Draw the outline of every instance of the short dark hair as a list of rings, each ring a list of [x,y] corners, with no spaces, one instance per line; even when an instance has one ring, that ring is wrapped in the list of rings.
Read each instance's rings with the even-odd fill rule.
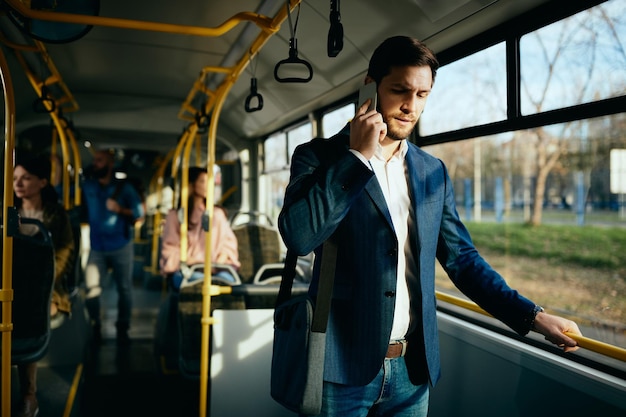
[[[195,183],[201,174],[206,174],[208,173],[206,168],[203,167],[193,166],[188,169],[188,183],[191,184]]]
[[[370,60],[368,71],[367,75],[371,77],[378,85],[384,77],[390,73],[392,67],[411,66],[428,66],[431,68],[433,84],[434,82],[439,63],[433,51],[429,49],[426,45],[417,39],[406,36],[396,36],[385,39],[375,50]]]

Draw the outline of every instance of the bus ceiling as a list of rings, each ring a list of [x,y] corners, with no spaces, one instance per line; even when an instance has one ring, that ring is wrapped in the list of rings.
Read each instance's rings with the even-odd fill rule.
[[[516,16],[546,4],[565,6],[569,2],[561,0],[451,0],[443,2],[421,0],[401,1],[393,8],[377,0],[353,2],[320,1],[279,0],[223,2],[187,1],[183,6],[176,2],[80,1],[76,9],[50,11],[30,9],[19,0],[5,0],[9,15],[0,18],[3,44],[24,55],[40,89],[20,89],[15,107],[20,115],[16,133],[37,124],[47,124],[46,115],[31,110],[33,102],[57,98],[56,106],[63,106],[54,81],[62,80],[78,108],[64,113],[83,137],[98,138],[104,145],[127,146],[148,149],[169,149],[189,125],[200,118],[209,132],[216,128],[216,136],[231,142],[240,149],[248,143],[304,118],[315,109],[331,105],[353,94],[362,83],[372,49],[397,26],[397,34],[410,34],[423,40],[438,53],[462,40],[475,36]],[[24,29],[35,25],[37,32],[29,34],[44,40],[45,55],[30,51],[37,46]],[[60,37],[48,33],[66,23],[72,30]],[[209,119],[215,109],[219,115],[217,126],[212,126]],[[18,69],[12,77],[24,85]],[[297,75],[281,72],[291,67]],[[14,57],[8,56],[14,68]]]

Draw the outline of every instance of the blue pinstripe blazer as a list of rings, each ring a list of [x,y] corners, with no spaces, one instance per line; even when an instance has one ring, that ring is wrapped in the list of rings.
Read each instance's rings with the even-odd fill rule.
[[[348,150],[349,125],[330,139],[317,138],[296,148],[292,158],[291,174],[278,224],[280,232],[287,247],[301,256],[316,251],[312,283],[309,291],[314,296],[317,290],[322,243],[332,235],[338,244],[337,261],[328,328],[324,380],[351,385],[365,385],[374,378],[382,365],[389,341],[394,314],[398,244],[387,205],[373,172]],[[416,384],[430,382],[433,386],[440,377],[439,350],[434,279],[436,259],[440,262],[455,285],[483,308],[522,335],[529,331],[529,319],[535,304],[509,287],[504,280],[477,252],[457,212],[451,181],[442,162],[409,143],[406,164],[412,208],[416,222],[408,234],[419,274],[418,279],[408,280],[411,319],[406,359],[411,380]]]

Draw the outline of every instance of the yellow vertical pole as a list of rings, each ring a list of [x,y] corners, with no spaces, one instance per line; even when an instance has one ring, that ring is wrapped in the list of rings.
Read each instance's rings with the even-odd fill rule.
[[[161,221],[162,215],[161,210],[163,202],[163,193],[164,173],[169,161],[171,160],[174,154],[174,150],[171,150],[166,156],[157,170],[150,184],[151,191],[156,197],[156,209],[152,226],[152,251],[150,272],[155,275],[157,274],[159,269],[158,262],[159,256],[158,249],[159,245],[158,239],[162,232],[161,225]]]
[[[188,241],[188,226],[189,222],[188,213],[189,182],[188,175],[190,154],[191,148],[193,144],[197,129],[197,125],[192,125],[189,129],[188,134],[185,139],[182,155],[180,159],[181,171],[181,178],[180,185],[181,195],[181,206],[183,213],[183,219],[180,232],[181,242],[180,255],[181,263],[186,263],[187,259]]]
[[[2,335],[1,380],[0,385],[2,389],[0,403],[2,417],[10,417],[11,409],[11,344],[13,291],[12,286],[12,270],[13,244],[12,237],[7,234],[8,228],[8,208],[13,206],[13,173],[15,110],[15,102],[13,86],[7,61],[2,49],[0,49],[0,75],[4,94],[5,122],[4,165],[4,173],[2,231],[3,246],[2,261],[2,287],[0,291],[0,301],[2,305],[2,321],[0,328]]]
[[[79,174],[82,168],[82,163],[79,150],[77,145],[75,136],[71,128],[67,133],[73,157],[74,179],[74,200],[73,207],[78,207],[82,204],[81,200],[80,183],[80,176]],[[63,188],[67,187],[69,190],[69,173],[67,169],[68,165],[66,164],[64,168],[65,170],[63,177]]]
[[[253,42],[247,53],[243,56],[216,90],[215,100],[210,100],[209,104],[212,108],[211,119],[207,141],[207,170],[208,174],[207,193],[207,201],[212,204],[207,204],[207,211],[209,218],[209,230],[205,237],[206,241],[207,254],[205,258],[205,271],[211,271],[210,254],[213,210],[214,192],[214,175],[215,151],[217,132],[217,127],[223,104],[231,88],[249,63],[252,56],[256,54],[273,34],[279,29],[281,24],[287,17],[289,12],[297,6],[301,0],[290,0],[285,7],[280,9],[269,25],[262,26],[262,31]],[[210,313],[211,279],[205,279],[203,283],[203,300],[201,324],[202,328],[201,340],[200,385],[200,417],[206,417],[209,370],[209,343],[210,327],[213,323]],[[208,115],[211,108],[205,108],[203,113]]]

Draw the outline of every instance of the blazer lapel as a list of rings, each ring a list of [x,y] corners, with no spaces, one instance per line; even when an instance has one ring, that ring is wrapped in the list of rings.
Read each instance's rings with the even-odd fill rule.
[[[391,227],[393,228],[392,222],[389,210],[387,205],[381,188],[377,178],[373,176],[366,186],[365,190],[370,197],[373,203],[376,207],[379,212],[383,215]]]
[[[424,205],[418,203],[424,199],[425,187],[425,169],[422,157],[417,150],[416,144],[408,143],[409,147],[406,157],[407,170],[408,174],[408,185],[411,203],[415,214],[414,226],[417,230],[417,234],[418,238],[416,244],[419,249],[422,238],[419,226],[420,220],[423,216]]]
[[[377,178],[374,175],[365,187],[365,191],[369,196],[378,211],[386,220],[393,231],[393,225],[388,207],[385,200],[383,193]],[[347,124],[337,136],[341,137],[341,143],[347,151],[349,148],[349,124]]]

